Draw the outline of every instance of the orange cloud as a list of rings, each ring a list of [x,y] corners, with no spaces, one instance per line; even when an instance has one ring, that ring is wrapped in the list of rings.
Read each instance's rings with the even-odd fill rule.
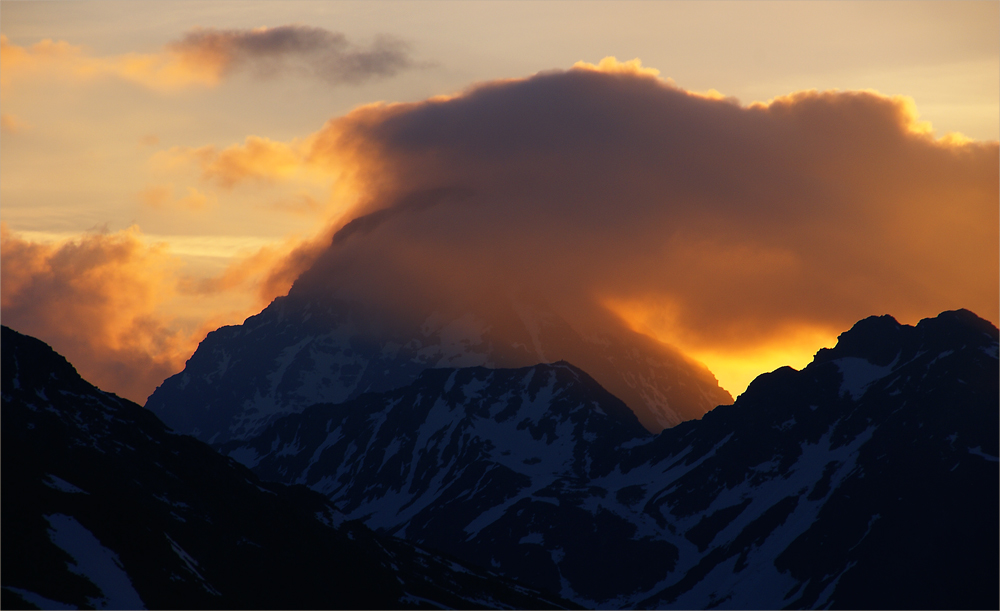
[[[290,71],[312,75],[333,84],[356,84],[372,78],[387,77],[412,66],[407,44],[391,37],[379,36],[368,49],[350,44],[344,35],[319,28],[297,25],[239,30],[195,29],[157,53],[133,53],[104,57],[92,57],[81,47],[62,41],[44,40],[27,47],[12,44],[5,35],[0,38],[0,83],[5,89],[14,78],[32,74],[40,74],[87,79],[110,76],[132,82],[154,90],[171,91],[193,87],[213,86],[240,69],[249,68],[254,75],[267,77]]]
[[[241,182],[249,180],[272,181],[290,177],[300,171],[306,163],[304,147],[298,142],[287,144],[255,136],[249,136],[242,145],[234,145],[221,150],[211,145],[194,149],[178,147],[174,147],[158,154],[162,158],[153,162],[162,165],[175,166],[193,162],[200,168],[203,179],[212,181],[226,188],[231,188]]]
[[[71,45],[64,41],[43,40],[29,47],[22,47],[11,43],[6,36],[0,36],[0,83],[4,88],[9,87],[13,79],[33,75],[49,75],[59,78],[71,78],[82,80],[111,76],[136,83],[155,90],[170,91],[195,86],[209,86],[217,84],[221,76],[221,69],[217,66],[197,63],[181,55],[169,52],[156,54],[129,54],[107,57],[93,57],[86,54],[82,47]]]
[[[196,280],[182,275],[179,260],[169,254],[167,243],[149,245],[135,226],[117,233],[87,234],[77,239],[54,244],[26,241],[0,223],[0,308],[5,325],[42,339],[66,356],[91,383],[141,403],[167,377],[180,370],[204,335],[221,325],[239,322],[288,289],[295,277],[310,264],[330,236],[315,242],[291,240],[238,259],[218,278]],[[252,295],[251,299],[216,300],[214,309],[203,311],[202,302],[227,294]]]
[[[296,193],[282,196],[264,207],[297,215],[318,216],[331,215],[338,220],[355,207],[366,187],[358,182],[359,167],[370,168],[371,164],[362,151],[334,150],[327,145],[338,138],[339,122],[331,121],[319,132],[300,139],[282,142],[251,135],[241,143],[222,148],[210,145],[199,147],[174,147],[154,153],[149,160],[149,166],[155,172],[165,176],[182,174],[193,169],[202,182],[228,191],[242,185],[264,186],[281,185],[298,189]],[[163,207],[169,198],[163,186],[150,186],[140,194],[140,199],[149,206]],[[319,196],[317,189],[329,193],[326,197]]]
[[[193,166],[199,170],[201,179],[226,189],[248,182],[262,184],[294,180],[327,185],[340,179],[345,174],[346,164],[337,165],[319,157],[314,149],[316,144],[316,136],[285,143],[251,135],[241,144],[237,144],[221,149],[211,145],[194,148],[188,147],[175,147],[154,153],[150,160],[153,169],[162,172],[169,172]]]
[[[190,340],[170,331],[165,320],[155,312],[156,305],[170,296],[174,263],[164,252],[164,246],[144,246],[135,228],[112,234],[90,234],[80,240],[54,245],[33,243],[18,238],[3,225],[0,229],[0,264],[2,268],[0,296],[4,324],[49,342],[79,368],[82,375],[97,384],[135,400],[143,400],[164,377],[179,370],[193,345]]]
[[[362,204],[332,246],[296,284],[304,292],[326,291],[401,312],[522,293],[537,295],[583,329],[594,329],[611,314],[713,365],[727,352],[751,357],[791,350],[813,352],[802,338],[831,337],[866,315],[890,313],[907,322],[964,306],[995,322],[1000,318],[998,252],[998,145],[953,138],[934,139],[909,99],[868,92],[802,92],[745,107],[714,95],[693,95],[634,65],[608,61],[599,65],[480,85],[458,95],[418,103],[365,106],[329,124],[312,138],[312,159],[348,165]]]

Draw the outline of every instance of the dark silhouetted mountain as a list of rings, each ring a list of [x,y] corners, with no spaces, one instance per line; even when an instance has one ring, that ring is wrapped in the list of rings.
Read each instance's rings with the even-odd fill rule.
[[[301,608],[499,607],[534,608],[567,604],[444,557],[430,554],[396,538],[378,536],[358,522],[348,522],[325,497],[304,487],[261,482],[252,472],[193,438],[171,433],[151,412],[86,383],[66,360],[42,342],[2,327],[2,604],[4,608]]]
[[[700,608],[997,608],[1000,570],[997,329],[968,311],[956,311],[906,327],[887,316],[862,320],[800,372],[786,367],[758,377],[736,402],[655,435],[647,434],[622,404],[582,371],[566,363],[511,369],[466,368],[426,370],[405,388],[362,395],[341,404],[320,404],[277,420],[256,438],[226,443],[222,449],[266,479],[306,485],[330,498],[350,518],[497,571],[591,607]]]
[[[149,398],[146,405],[175,430],[215,444],[256,435],[277,418],[319,402],[344,402],[368,392],[383,392],[409,385],[428,368],[480,366],[512,368],[569,359],[630,406],[648,429],[656,431],[702,415],[716,405],[733,401],[707,369],[660,343],[610,320],[601,333],[585,337],[551,311],[515,301],[491,300],[487,306],[429,312],[404,316],[296,288],[241,325],[224,327],[209,334],[180,373],[166,380]]]

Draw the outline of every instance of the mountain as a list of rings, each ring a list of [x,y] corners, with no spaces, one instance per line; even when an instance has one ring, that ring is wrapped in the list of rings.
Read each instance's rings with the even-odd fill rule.
[[[349,522],[325,497],[304,487],[265,483],[245,468],[189,436],[173,434],[150,411],[86,383],[66,360],[40,341],[2,327],[2,349],[2,595],[3,608],[550,608],[568,603],[499,579],[496,575],[423,550],[400,540],[379,536],[357,522]]]
[[[661,588],[637,604],[651,607],[705,605],[728,607],[953,608],[997,608],[1000,567],[998,488],[998,329],[966,310],[944,313],[910,328],[887,316],[867,318],[839,337],[835,348],[821,350],[802,372],[786,368],[758,377],[733,406],[719,407],[700,421],[663,432],[635,470],[654,468],[659,483],[645,499],[644,511],[684,536],[697,550]]]
[[[560,594],[588,607],[693,608],[873,607],[880,608],[997,608],[1000,567],[998,488],[998,332],[991,324],[962,309],[907,327],[886,316],[863,319],[799,372],[787,367],[759,377],[736,402],[655,435],[646,433],[625,406],[580,369],[563,362],[517,369],[451,368],[424,371],[408,386],[335,404],[321,404],[279,419],[255,438],[231,441],[221,448],[266,479],[306,485],[326,495],[350,518]]]
[[[716,405],[733,400],[707,369],[653,339],[625,328],[619,321],[606,321],[601,332],[585,336],[548,308],[511,299],[484,299],[487,303],[401,314],[297,286],[241,325],[224,327],[207,335],[181,373],[167,379],[147,400],[146,406],[175,430],[214,444],[251,437],[282,415],[298,412],[317,402],[345,402],[368,392],[383,392],[409,385],[427,368],[480,366],[511,368],[568,360],[581,367],[633,409],[645,427],[654,432],[700,416]]]
[[[653,438],[625,405],[580,370],[564,362],[517,369],[462,368],[425,370],[410,386],[384,393],[370,393],[343,404],[320,404],[277,421],[262,435],[248,442],[232,441],[219,449],[252,467],[262,478],[304,484],[326,495],[351,518],[362,519],[370,526],[449,553],[588,604],[615,597],[619,592],[652,587],[670,567],[677,551],[671,543],[649,539],[656,526],[651,519],[632,515],[621,502],[615,469],[621,453]]]

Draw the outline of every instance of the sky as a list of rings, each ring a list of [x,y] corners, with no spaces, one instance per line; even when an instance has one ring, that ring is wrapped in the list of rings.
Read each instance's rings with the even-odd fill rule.
[[[4,2],[0,3],[0,218],[2,230],[0,320],[50,343],[97,385],[142,403],[160,381],[179,370],[207,332],[258,312],[318,261],[342,277],[341,289],[384,300],[384,277],[397,277],[459,297],[473,290],[540,293],[566,318],[583,328],[611,315],[705,363],[735,397],[755,375],[782,365],[802,366],[860,317],[889,313],[906,323],[962,306],[998,323],[997,141],[1000,131],[1000,2],[498,2],[72,2]],[[383,221],[331,249],[331,236],[355,217],[384,210]]]

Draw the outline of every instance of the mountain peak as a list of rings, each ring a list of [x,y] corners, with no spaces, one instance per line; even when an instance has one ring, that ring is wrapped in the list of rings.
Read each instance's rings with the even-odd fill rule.
[[[889,315],[870,316],[855,323],[850,330],[840,334],[836,346],[831,349],[823,348],[816,355],[815,362],[819,363],[846,357],[862,358],[878,366],[888,365],[898,353],[898,348],[904,327],[893,317]]]
[[[957,309],[959,310],[944,311],[936,317],[923,319],[917,324],[916,329],[922,332],[924,336],[940,341],[950,338],[979,343],[986,341],[997,341],[1000,335],[996,326],[967,309]]]
[[[819,364],[845,358],[861,358],[878,367],[888,366],[900,355],[901,351],[911,354],[921,350],[946,350],[955,343],[982,344],[997,341],[998,329],[990,322],[965,309],[941,312],[937,317],[923,319],[915,326],[903,325],[890,315],[872,316],[859,321],[850,330],[839,335],[836,347],[820,349],[813,362]]]
[[[5,387],[17,389],[23,388],[36,391],[55,381],[75,391],[86,391],[93,387],[82,378],[73,365],[46,343],[36,338],[22,334],[4,325],[0,329],[0,341],[4,346],[1,368]]]

